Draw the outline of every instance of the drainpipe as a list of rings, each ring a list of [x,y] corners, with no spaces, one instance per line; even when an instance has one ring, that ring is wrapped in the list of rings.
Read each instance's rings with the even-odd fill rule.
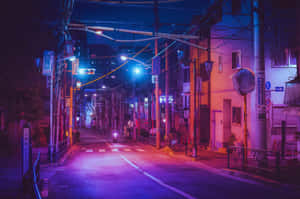
[[[264,48],[264,39],[263,24],[264,20],[263,19],[263,15],[262,0],[253,0],[253,26],[254,46],[253,44],[254,52],[254,66],[256,79],[255,102],[255,122],[256,126],[255,134],[255,143],[252,144],[259,149],[265,150],[267,149],[266,134],[266,121],[265,98],[265,71]]]

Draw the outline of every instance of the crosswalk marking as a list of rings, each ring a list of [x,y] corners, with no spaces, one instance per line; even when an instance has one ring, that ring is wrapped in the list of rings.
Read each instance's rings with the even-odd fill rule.
[[[131,149],[124,149],[124,151],[128,151],[127,152],[131,151]]]
[[[86,152],[93,152],[93,149],[87,149]]]
[[[99,148],[101,149],[96,149],[94,150],[100,152],[102,153],[111,151],[112,152],[123,152],[121,151],[126,152],[135,152],[133,151],[138,152],[145,152],[145,150],[140,148],[134,149],[127,148],[121,149],[115,148],[109,149]],[[92,149],[87,149],[86,152],[93,152],[95,151]]]
[[[135,149],[138,151],[143,152],[145,150],[141,149]]]

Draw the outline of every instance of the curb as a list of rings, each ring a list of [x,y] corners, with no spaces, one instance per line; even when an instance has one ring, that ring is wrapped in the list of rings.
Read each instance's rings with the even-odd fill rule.
[[[48,164],[44,164],[42,165],[47,167],[50,166],[59,166],[63,164],[73,153],[79,149],[79,146],[75,144],[70,148],[68,150],[57,162]],[[41,186],[40,193],[41,194],[43,199],[47,199],[48,197],[48,179],[49,181],[48,177],[46,178],[41,179],[40,186]]]
[[[58,166],[64,163],[67,158],[68,160],[69,156],[71,156],[73,152],[77,150],[79,147],[79,146],[75,144],[76,145],[74,145],[67,150],[67,152],[65,152],[63,156],[59,158],[56,162],[45,163],[41,164],[41,167]]]
[[[207,170],[218,175],[219,175],[235,179],[240,181],[245,182],[252,184],[264,185],[265,184],[279,186],[283,188],[286,188],[295,190],[300,191],[300,187],[299,185],[289,184],[284,184],[278,181],[260,176],[236,170],[226,168],[220,169],[210,166],[200,161],[195,158],[186,156],[185,155],[177,154],[173,151],[168,149],[163,148],[159,149],[159,150],[155,147],[151,145],[147,145],[149,146],[153,149],[164,153],[171,157],[176,158],[178,158],[188,160],[194,163],[195,163],[202,168]]]
[[[279,186],[284,188],[293,189],[299,191],[300,191],[300,187],[299,185],[291,184],[282,183],[279,181],[268,178],[266,178],[262,176],[256,175],[241,171],[225,168],[226,169],[221,169],[223,170],[222,172],[228,175],[232,175],[233,176],[247,179],[251,179],[251,178],[256,180],[257,181],[261,183],[266,183],[270,185],[274,185]]]
[[[253,178],[260,182],[263,182],[273,184],[280,185],[282,184],[278,181],[267,178],[257,175],[252,174],[245,172],[231,169],[225,168],[221,170],[223,171],[222,172],[226,174],[238,177],[246,178],[248,179]]]
[[[63,164],[75,151],[79,149],[79,146],[75,144],[76,145],[74,145],[60,158],[57,163],[59,164]]]

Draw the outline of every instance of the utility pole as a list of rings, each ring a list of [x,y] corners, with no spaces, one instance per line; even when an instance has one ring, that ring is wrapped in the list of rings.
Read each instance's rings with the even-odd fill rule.
[[[159,97],[159,76],[157,73],[157,77],[155,80],[155,96],[156,102],[155,106],[156,110],[156,148],[159,149],[160,147],[160,114]],[[159,20],[158,13],[158,0],[155,0],[154,3],[154,7],[155,25],[155,33],[159,32],[158,31]],[[158,41],[159,40],[155,39],[155,57],[158,53]],[[153,65],[152,63],[152,67],[153,69]]]
[[[61,99],[61,89],[59,84],[59,82],[57,87],[58,89],[57,104],[56,119],[56,153],[60,152],[59,151],[59,143],[60,127],[60,117],[61,101],[60,103]]]
[[[245,146],[244,155],[244,160],[245,165],[247,165],[248,157],[248,131],[248,127],[247,123],[248,125],[247,118],[248,118],[247,113],[248,115],[247,110],[247,95],[245,95],[243,96],[244,100],[244,148]]]
[[[192,71],[193,77],[193,89],[191,93],[193,97],[193,101],[192,114],[191,112],[192,116],[191,122],[193,122],[193,126],[191,130],[192,130],[192,155],[195,159],[197,156],[197,143],[196,120],[196,112],[197,114],[196,107],[196,84],[197,86],[196,79],[196,59],[194,59],[193,64],[193,73]]]
[[[165,130],[165,139],[168,145],[169,145],[169,137],[170,127],[169,110],[169,104],[168,99],[169,99],[168,95],[169,85],[169,76],[168,59],[168,45],[169,44],[165,43],[165,47],[167,48],[165,52],[165,76],[166,74],[165,83],[165,95],[166,99],[165,110],[166,119]]]
[[[72,77],[71,79],[70,93],[70,97],[69,112],[69,135],[70,141],[70,145],[71,147],[73,143],[72,136],[72,130],[73,120],[72,122],[73,118],[73,92]]]
[[[134,103],[133,116],[133,139],[135,142],[137,138],[136,125],[137,122],[135,121],[137,120],[136,115],[136,103],[134,99]],[[133,86],[134,84],[133,91],[133,96],[135,100],[136,95],[135,97],[136,93],[136,79],[135,76],[133,80],[134,80]]]
[[[212,116],[211,105],[211,75],[209,72],[208,87],[208,101],[209,117],[209,124],[208,122],[209,135],[211,135],[211,120]],[[211,30],[209,27],[208,32],[207,45],[207,62],[210,63],[211,61]],[[201,100],[201,88],[199,88],[199,97]],[[201,104],[199,104],[199,111],[201,114]],[[210,138],[209,138],[210,140],[212,139]],[[199,52],[199,49],[198,50]]]
[[[54,144],[54,137],[53,133],[54,135],[53,126],[53,89],[54,73],[54,66],[55,68],[54,64],[51,69],[50,84],[50,134],[49,138],[50,136],[49,144],[50,142],[49,151],[49,157],[51,163],[53,160]]]
[[[263,25],[264,21],[263,14],[263,9],[261,4],[262,0],[253,0],[253,25],[254,47],[254,69],[256,77],[255,103],[256,107],[255,114],[255,132],[256,134],[254,143],[258,143],[256,147],[263,150],[267,148],[266,141],[266,121],[265,98],[265,71],[264,48],[264,38]]]
[[[74,93],[73,84],[73,77],[74,65],[72,62],[72,71],[70,81],[71,79],[70,90],[70,97],[69,101],[70,99],[69,110],[69,134],[70,142],[70,146],[72,146],[73,142],[72,134],[73,126],[73,91]]]

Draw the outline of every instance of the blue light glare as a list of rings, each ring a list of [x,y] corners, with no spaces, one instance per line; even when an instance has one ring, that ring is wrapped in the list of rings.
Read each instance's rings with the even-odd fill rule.
[[[73,56],[68,59],[72,62],[76,60],[76,58],[77,57]]]
[[[78,71],[80,75],[86,74],[85,73],[85,69],[81,68],[82,69],[78,69],[80,70]]]
[[[123,55],[121,57],[120,55],[120,59],[123,61],[126,61],[127,59],[127,57]]]
[[[140,74],[141,73],[141,69],[139,68],[134,68],[134,73],[136,74]]]

